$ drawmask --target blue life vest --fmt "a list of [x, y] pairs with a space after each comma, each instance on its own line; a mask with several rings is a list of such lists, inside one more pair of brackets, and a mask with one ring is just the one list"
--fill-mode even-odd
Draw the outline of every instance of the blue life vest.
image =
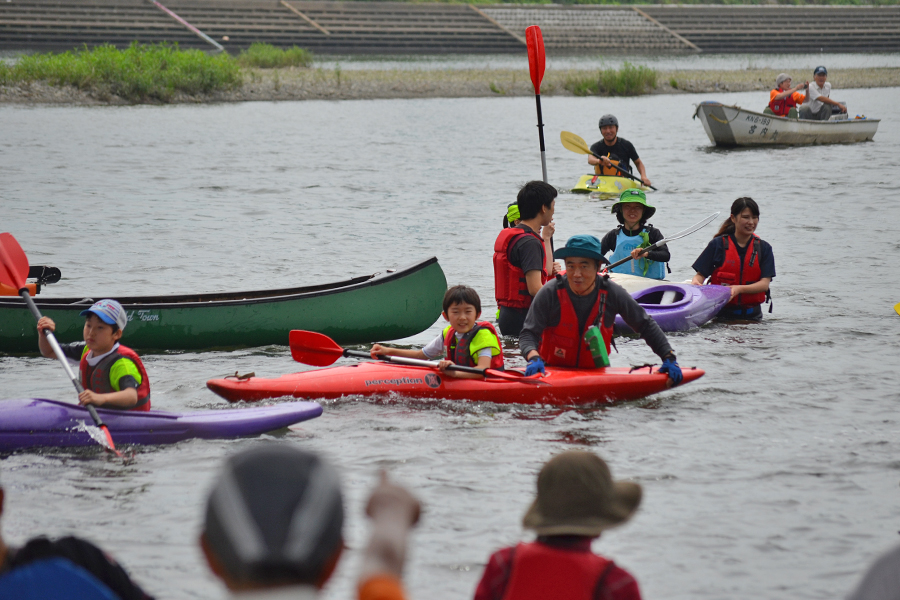
[[61, 599], [70, 600], [118, 600], [118, 596], [88, 571], [64, 558], [55, 557], [32, 562], [16, 568], [0, 577], [0, 599], [33, 600]]
[[[639, 235], [629, 236], [625, 234], [624, 227], [619, 226], [616, 241], [616, 248], [609, 261], [613, 263], [629, 256], [634, 248], [650, 246], [648, 229], [645, 225]], [[632, 260], [612, 269], [613, 272], [646, 277], [661, 280], [665, 277], [664, 263], [641, 258], [636, 260]]]

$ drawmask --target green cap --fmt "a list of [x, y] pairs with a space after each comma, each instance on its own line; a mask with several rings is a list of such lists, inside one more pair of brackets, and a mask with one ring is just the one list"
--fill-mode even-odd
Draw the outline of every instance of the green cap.
[[646, 198], [645, 192], [637, 188], [633, 188], [625, 190], [621, 193], [618, 201], [611, 206], [611, 213], [617, 214], [620, 222], [623, 222], [620, 205], [624, 203], [635, 203], [642, 204], [645, 208], [642, 218], [643, 222], [647, 220], [655, 214], [656, 208], [648, 204]]
[[519, 209], [517, 203], [513, 203], [508, 206], [507, 219], [511, 226], [515, 221], [521, 219]]

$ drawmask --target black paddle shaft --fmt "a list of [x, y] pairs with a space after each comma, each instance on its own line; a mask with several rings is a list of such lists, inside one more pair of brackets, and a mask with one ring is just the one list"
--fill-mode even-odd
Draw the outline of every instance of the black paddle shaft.
[[[447, 367], [450, 370], [477, 374], [483, 376], [485, 375], [485, 371], [481, 369], [456, 365], [451, 365]], [[342, 354], [347, 357], [372, 358], [370, 353], [362, 351], [357, 351], [345, 349]], [[402, 364], [404, 363], [393, 361], [394, 357], [389, 355], [378, 355], [378, 359], [388, 362], [396, 362], [396, 364]], [[418, 359], [409, 359], [413, 361]]]
[[[636, 177], [626, 170], [618, 166], [617, 164], [611, 163], [612, 167], [614, 168], [627, 178], [643, 183], [643, 182], [640, 178]], [[599, 159], [605, 158], [603, 157], [591, 151], [592, 155]], [[654, 186], [648, 184], [648, 187], [653, 190], [658, 191]]]

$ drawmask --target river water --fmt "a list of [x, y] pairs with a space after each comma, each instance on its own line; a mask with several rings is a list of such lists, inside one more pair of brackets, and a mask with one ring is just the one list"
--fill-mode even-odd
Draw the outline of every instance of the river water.
[[[352, 598], [354, 573], [367, 528], [360, 511], [378, 468], [385, 467], [423, 499], [427, 511], [413, 539], [406, 579], [412, 598], [470, 598], [490, 551], [522, 538], [520, 520], [533, 496], [536, 472], [551, 455], [568, 448], [590, 448], [608, 460], [615, 476], [635, 479], [645, 487], [645, 503], [630, 524], [604, 535], [594, 546], [634, 573], [648, 599], [820, 598], [844, 596], [876, 554], [898, 541], [900, 518], [899, 317], [891, 308], [899, 301], [900, 133], [893, 111], [899, 89], [836, 91], [853, 113], [885, 118], [872, 144], [726, 151], [713, 149], [693, 115], [694, 104], [708, 98], [762, 109], [765, 94], [674, 95], [623, 99], [543, 98], [550, 181], [568, 189], [586, 169], [585, 158], [568, 152], [557, 142], [560, 129], [598, 140], [597, 119], [604, 112], [618, 115], [622, 136], [634, 141], [656, 187], [654, 225], [671, 234], [749, 194], [763, 209], [758, 232], [776, 249], [775, 311], [757, 326], [714, 325], [670, 337], [682, 364], [707, 369], [701, 381], [639, 402], [580, 410], [467, 403], [350, 399], [326, 403], [324, 416], [269, 437], [322, 452], [340, 466], [346, 491], [348, 551], [325, 596]], [[106, 296], [267, 288], [331, 281], [438, 256], [451, 284], [466, 282], [481, 292], [487, 314], [493, 314], [491, 248], [507, 204], [522, 183], [540, 176], [534, 103], [529, 97], [114, 107], [0, 106], [0, 230], [14, 233], [33, 263], [59, 266], [65, 279], [41, 292], [48, 296]], [[172, 446], [142, 448], [125, 464], [96, 450], [18, 453], [0, 461], [5, 496], [3, 536], [17, 545], [37, 533], [83, 535], [114, 553], [147, 589], [161, 598], [220, 598], [224, 592], [204, 564], [196, 543], [205, 495], [223, 457], [259, 441], [190, 441]], [[224, 405], [203, 384], [236, 370], [270, 376], [303, 369], [282, 346], [222, 352], [147, 355], [156, 409], [199, 410]], [[0, 398], [41, 397], [72, 400], [72, 391], [56, 362], [39, 357], [0, 357]], [[608, 203], [563, 192], [557, 202], [557, 244], [578, 233], [602, 234], [614, 226]], [[673, 281], [691, 277], [690, 265], [714, 232], [711, 227], [671, 245]], [[624, 339], [613, 364], [639, 364], [655, 358], [640, 340]], [[423, 345], [441, 329], [438, 324], [402, 343]]]

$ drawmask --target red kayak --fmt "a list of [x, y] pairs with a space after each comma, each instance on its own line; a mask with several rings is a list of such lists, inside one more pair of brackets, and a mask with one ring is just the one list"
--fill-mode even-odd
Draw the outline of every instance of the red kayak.
[[[648, 366], [632, 370], [625, 368], [576, 369], [548, 367], [546, 375], [526, 377], [520, 372], [512, 370], [482, 379], [460, 379], [448, 377], [433, 368], [390, 364], [379, 362], [364, 362], [355, 365], [332, 367], [285, 375], [276, 378], [214, 379], [206, 382], [209, 389], [231, 402], [252, 401], [285, 396], [313, 399], [331, 399], [350, 396], [398, 395], [417, 398], [484, 401], [498, 403], [545, 404], [566, 405], [634, 400], [667, 390], [668, 376]], [[699, 379], [705, 372], [695, 368], [683, 368], [684, 383]]]

